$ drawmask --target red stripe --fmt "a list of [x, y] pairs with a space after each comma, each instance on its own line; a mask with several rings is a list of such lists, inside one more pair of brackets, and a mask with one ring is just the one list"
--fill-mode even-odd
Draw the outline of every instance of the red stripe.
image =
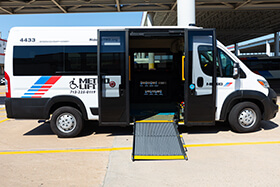
[[[42, 91], [46, 92], [50, 89], [39, 89], [38, 92], [42, 92]], [[50, 85], [50, 87], [51, 87], [51, 86]]]
[[[60, 76], [53, 76], [37, 91], [38, 92], [34, 94], [31, 98], [41, 98], [54, 84], [62, 77]], [[37, 93], [41, 91], [46, 91], [43, 93]], [[46, 85], [50, 85], [51, 86], [46, 86]]]
[[4, 53], [0, 53], [0, 55], [5, 56], [5, 54]]
[[7, 42], [7, 40], [1, 39], [0, 40], [1, 41]]
[[48, 84], [52, 84], [52, 85], [56, 83], [61, 77], [62, 76], [52, 76], [45, 84], [45, 85]]
[[49, 86], [43, 86], [40, 88], [51, 88], [52, 86], [53, 85]]
[[36, 93], [33, 95], [44, 95], [46, 93]]
[[41, 98], [41, 96], [33, 96], [30, 98]]

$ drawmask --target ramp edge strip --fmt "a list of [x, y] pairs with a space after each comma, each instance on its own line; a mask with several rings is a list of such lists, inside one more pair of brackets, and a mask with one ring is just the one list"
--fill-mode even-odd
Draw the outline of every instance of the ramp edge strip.
[[172, 123], [175, 121], [173, 120], [144, 120], [142, 121], [136, 121], [136, 123], [163, 123], [161, 122], [165, 123], [164, 122], [168, 123]]
[[170, 156], [142, 156], [134, 155], [134, 158], [132, 159], [137, 160], [183, 160], [187, 159], [186, 157], [182, 155]]

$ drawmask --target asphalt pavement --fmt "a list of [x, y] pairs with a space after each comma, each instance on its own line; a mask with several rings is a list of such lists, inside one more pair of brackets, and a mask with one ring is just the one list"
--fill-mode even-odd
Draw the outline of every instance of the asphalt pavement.
[[[262, 121], [262, 127], [259, 131], [251, 133], [238, 133], [232, 132], [229, 126], [219, 123], [214, 127], [194, 127], [190, 128], [180, 127], [179, 130], [185, 140], [187, 147], [188, 160], [148, 161], [137, 161], [133, 162], [131, 158], [133, 137], [132, 132], [134, 127], [98, 127], [97, 122], [89, 122], [79, 137], [64, 139], [58, 138], [51, 130], [48, 122], [39, 124], [37, 120], [21, 120], [7, 119], [3, 103], [4, 99], [4, 87], [0, 86], [0, 93], [0, 138], [0, 186], [107, 186], [178, 186], [280, 186], [280, 127], [280, 114], [270, 121]], [[280, 102], [280, 96], [277, 101]]]

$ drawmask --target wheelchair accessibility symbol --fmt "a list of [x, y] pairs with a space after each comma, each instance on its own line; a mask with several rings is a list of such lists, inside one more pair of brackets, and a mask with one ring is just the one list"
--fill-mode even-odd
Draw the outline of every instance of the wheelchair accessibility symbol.
[[73, 80], [69, 82], [69, 85], [71, 89], [75, 89], [79, 87], [78, 86], [75, 82], [75, 78], [73, 78]]

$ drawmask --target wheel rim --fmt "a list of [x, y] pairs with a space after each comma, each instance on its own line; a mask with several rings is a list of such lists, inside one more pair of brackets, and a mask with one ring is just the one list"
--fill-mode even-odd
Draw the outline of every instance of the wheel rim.
[[256, 122], [256, 118], [257, 116], [254, 110], [250, 108], [246, 108], [244, 109], [240, 112], [238, 120], [240, 125], [245, 128], [249, 128], [253, 126], [254, 126], [255, 122]]
[[56, 123], [57, 127], [61, 132], [65, 133], [69, 133], [73, 131], [76, 127], [77, 125], [76, 118], [70, 113], [64, 113], [62, 114], [57, 118]]

